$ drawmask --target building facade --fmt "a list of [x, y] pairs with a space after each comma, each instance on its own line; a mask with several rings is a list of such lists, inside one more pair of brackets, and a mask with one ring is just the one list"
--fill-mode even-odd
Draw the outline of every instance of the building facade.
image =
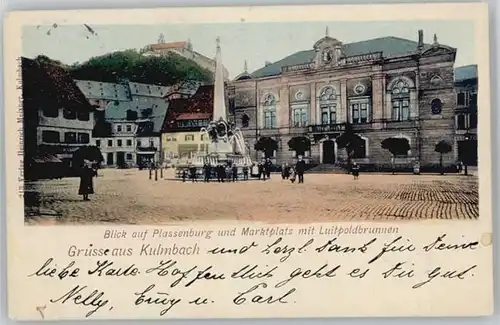
[[254, 145], [262, 137], [273, 138], [277, 144], [274, 160], [278, 163], [294, 161], [294, 153], [287, 144], [294, 137], [307, 137], [311, 142], [311, 148], [306, 154], [313, 164], [338, 164], [346, 160], [345, 150], [338, 148], [335, 139], [344, 132], [347, 124], [352, 125], [354, 132], [364, 141], [353, 157], [359, 164], [377, 166], [388, 166], [394, 163], [392, 155], [380, 145], [385, 138], [406, 138], [411, 149], [399, 158], [400, 163], [409, 165], [418, 160], [422, 166], [434, 166], [439, 164], [439, 154], [434, 150], [437, 143], [442, 140], [449, 142], [456, 150], [443, 156], [445, 165], [454, 164], [457, 158], [455, 131], [455, 118], [456, 96], [454, 86], [454, 66], [456, 49], [438, 43], [436, 35], [433, 44], [423, 43], [423, 31], [418, 32], [418, 41], [387, 37], [347, 44], [329, 36], [327, 31], [326, 35], [315, 43], [312, 50], [298, 52], [249, 74], [243, 73], [230, 83], [234, 106], [234, 121], [242, 130], [250, 150], [257, 160], [262, 153], [255, 152]]
[[178, 99], [170, 101], [169, 109], [163, 126], [162, 135], [162, 150], [164, 154], [164, 160], [170, 164], [174, 164], [179, 161], [183, 161], [190, 160], [192, 156], [198, 152], [207, 152], [209, 141], [208, 137], [200, 132], [201, 128], [206, 127], [213, 117], [213, 85], [205, 85], [199, 87], [197, 92], [189, 99]]
[[458, 159], [469, 165], [477, 165], [478, 153], [478, 141], [477, 137], [478, 115], [477, 99], [478, 89], [478, 82], [477, 65], [469, 65], [456, 68], [455, 79], [455, 87], [457, 96], [456, 117], [456, 139], [458, 155]]
[[[59, 163], [58, 169], [67, 171], [60, 174], [65, 175], [71, 171], [73, 162], [73, 154], [80, 148], [90, 146], [92, 142], [92, 131], [94, 127], [94, 107], [90, 104], [71, 78], [68, 72], [63, 67], [30, 59], [22, 58], [23, 96], [24, 149], [26, 166], [30, 169], [34, 164]], [[42, 167], [38, 170], [47, 172], [47, 168]], [[27, 170], [28, 174], [33, 170]]]

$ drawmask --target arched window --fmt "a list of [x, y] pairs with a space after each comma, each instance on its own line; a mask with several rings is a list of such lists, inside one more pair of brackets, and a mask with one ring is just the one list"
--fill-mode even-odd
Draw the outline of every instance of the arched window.
[[273, 94], [267, 94], [264, 98], [263, 107], [264, 105], [264, 128], [276, 128], [276, 100]]
[[401, 78], [394, 82], [390, 90], [392, 94], [392, 120], [402, 121], [409, 120], [410, 116], [410, 86], [406, 80]]
[[435, 115], [437, 115], [441, 114], [442, 108], [442, 104], [441, 100], [436, 98], [431, 101], [431, 113]]
[[337, 114], [336, 116], [337, 106], [337, 101], [336, 103], [337, 98], [335, 89], [330, 86], [326, 86], [328, 87], [323, 88], [320, 94], [319, 99], [321, 115], [321, 124], [326, 125], [332, 124], [336, 124], [337, 120]]
[[250, 119], [248, 115], [246, 114], [244, 114], [241, 119], [242, 125], [242, 127], [248, 127], [249, 125], [249, 121]]

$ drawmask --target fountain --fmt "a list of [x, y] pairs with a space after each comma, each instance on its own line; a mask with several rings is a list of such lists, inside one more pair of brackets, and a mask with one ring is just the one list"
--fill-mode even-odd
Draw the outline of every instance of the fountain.
[[182, 170], [192, 167], [197, 167], [197, 174], [203, 173], [203, 165], [208, 164], [214, 166], [221, 164], [225, 165], [230, 164], [238, 167], [238, 173], [241, 174], [243, 166], [251, 166], [252, 162], [247, 149], [241, 130], [232, 123], [227, 121], [227, 115], [223, 74], [223, 69], [221, 56], [220, 39], [217, 37], [216, 64], [214, 90], [213, 113], [213, 119], [207, 126], [200, 129], [200, 133], [207, 136], [210, 142], [206, 151], [199, 151], [183, 162], [179, 162], [176, 166], [176, 173], [177, 177], [181, 177]]

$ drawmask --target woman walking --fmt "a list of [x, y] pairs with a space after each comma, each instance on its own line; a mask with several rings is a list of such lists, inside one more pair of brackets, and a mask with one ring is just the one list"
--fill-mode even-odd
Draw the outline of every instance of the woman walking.
[[83, 196], [83, 200], [86, 201], [90, 201], [89, 197], [89, 194], [94, 194], [93, 185], [93, 181], [94, 171], [92, 167], [92, 164], [88, 161], [84, 161], [84, 164], [81, 170], [80, 179], [79, 193], [78, 194]]

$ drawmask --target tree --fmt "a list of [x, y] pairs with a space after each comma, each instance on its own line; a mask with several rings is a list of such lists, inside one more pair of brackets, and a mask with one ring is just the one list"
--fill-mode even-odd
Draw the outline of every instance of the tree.
[[293, 137], [288, 141], [288, 145], [290, 149], [290, 150], [294, 150], [296, 152], [296, 156], [303, 155], [301, 156], [305, 155], [305, 152], [310, 150], [311, 146], [311, 142], [309, 138], [302, 136], [296, 136], [298, 137]]
[[255, 144], [254, 146], [255, 150], [264, 152], [266, 158], [269, 158], [273, 156], [274, 151], [278, 149], [278, 145], [277, 141], [269, 137], [261, 137]]
[[387, 138], [383, 140], [381, 144], [382, 148], [387, 150], [392, 154], [393, 158], [393, 174], [395, 173], [394, 166], [394, 159], [398, 156], [405, 156], [407, 155], [410, 148], [409, 142], [406, 138], [392, 137], [391, 138]]
[[440, 165], [441, 175], [445, 174], [444, 173], [443, 166], [443, 154], [446, 154], [452, 151], [452, 146], [447, 141], [443, 140], [442, 140], [438, 142], [435, 147], [435, 152], [439, 153], [440, 155]]
[[212, 81], [212, 72], [200, 66], [195, 62], [180, 55], [174, 53], [158, 56], [144, 56], [135, 50], [126, 50], [106, 54], [101, 56], [93, 57], [86, 61], [80, 64], [75, 64], [68, 68], [73, 78], [75, 79], [117, 83], [127, 80], [135, 82], [168, 86], [174, 85], [187, 80], [191, 80], [208, 82]]
[[346, 123], [344, 132], [340, 136], [335, 139], [338, 149], [345, 149], [347, 154], [348, 162], [349, 167], [353, 156], [357, 149], [361, 148], [365, 141], [355, 133], [351, 124], [350, 123]]

